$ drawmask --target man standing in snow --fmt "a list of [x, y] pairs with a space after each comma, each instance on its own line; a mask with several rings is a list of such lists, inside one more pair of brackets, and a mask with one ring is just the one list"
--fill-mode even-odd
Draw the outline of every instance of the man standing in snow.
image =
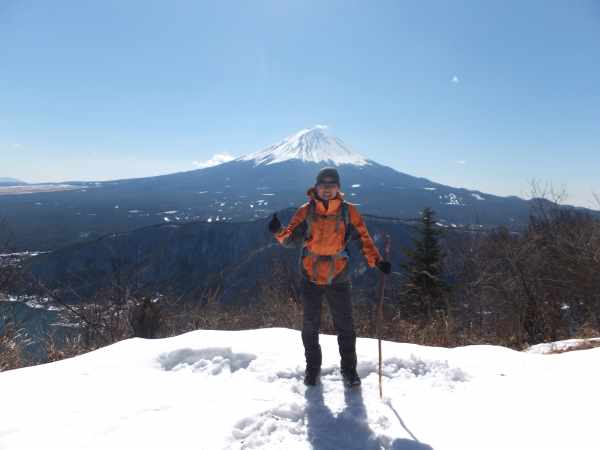
[[346, 384], [352, 386], [360, 385], [360, 379], [356, 370], [357, 361], [355, 348], [356, 336], [352, 317], [351, 284], [348, 268], [348, 255], [346, 245], [350, 239], [357, 238], [361, 245], [361, 249], [370, 267], [376, 267], [388, 275], [392, 269], [390, 263], [383, 260], [372, 240], [362, 218], [355, 205], [344, 201], [340, 188], [340, 176], [335, 168], [328, 167], [320, 170], [315, 185], [308, 190], [309, 201], [300, 207], [293, 216], [287, 227], [283, 228], [275, 213], [268, 227], [278, 242], [287, 247], [302, 245], [301, 265], [302, 277], [301, 297], [304, 311], [303, 316], [302, 339], [305, 351], [306, 367], [304, 383], [308, 385], [315, 385], [320, 373], [322, 358], [319, 336], [322, 297], [326, 297], [336, 330], [341, 360], [341, 372]]

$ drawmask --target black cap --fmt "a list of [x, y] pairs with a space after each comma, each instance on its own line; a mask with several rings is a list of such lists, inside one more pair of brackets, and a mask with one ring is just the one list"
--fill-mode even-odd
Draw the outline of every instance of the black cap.
[[317, 176], [316, 180], [316, 184], [323, 182], [327, 179], [329, 179], [336, 183], [339, 187], [340, 183], [340, 179], [339, 174], [336, 168], [330, 167], [325, 167], [320, 170]]

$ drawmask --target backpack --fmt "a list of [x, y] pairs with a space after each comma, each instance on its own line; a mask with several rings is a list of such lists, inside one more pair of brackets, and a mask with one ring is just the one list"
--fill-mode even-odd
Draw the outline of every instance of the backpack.
[[[330, 260], [330, 269], [327, 284], [331, 284], [334, 274], [335, 264], [335, 260], [341, 256], [347, 255], [346, 248], [351, 235], [350, 230], [350, 226], [349, 207], [346, 201], [342, 200], [339, 210], [335, 217], [336, 223], [336, 233], [339, 229], [339, 226], [342, 220], [345, 226], [345, 231], [342, 249], [337, 254], [329, 256]], [[306, 241], [312, 237], [311, 230], [313, 222], [317, 219], [316, 206], [315, 200], [310, 200], [307, 213], [305, 220], [306, 224], [306, 230], [304, 236], [304, 241], [300, 252], [299, 263], [301, 270], [303, 257], [308, 255], [313, 258], [313, 270], [312, 279], [316, 281], [316, 276], [317, 260], [325, 256], [311, 252], [306, 245]]]

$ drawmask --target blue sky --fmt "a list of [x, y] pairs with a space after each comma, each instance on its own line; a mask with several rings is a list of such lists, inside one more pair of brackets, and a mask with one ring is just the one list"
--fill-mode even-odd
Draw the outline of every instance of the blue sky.
[[239, 156], [265, 147], [292, 133], [317, 124], [328, 124], [333, 132], [368, 157], [410, 174], [447, 184], [503, 195], [527, 195], [532, 179], [568, 190], [570, 203], [591, 206], [593, 190], [600, 194], [600, 0], [556, 1], [362, 1], [258, 0], [254, 1], [60, 0], [45, 2], [29, 0], [0, 0], [0, 175], [34, 181], [109, 179], [188, 170], [220, 153]]

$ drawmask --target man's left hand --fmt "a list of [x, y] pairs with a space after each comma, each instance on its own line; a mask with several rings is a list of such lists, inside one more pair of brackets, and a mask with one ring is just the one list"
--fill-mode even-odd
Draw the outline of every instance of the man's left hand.
[[376, 266], [380, 271], [387, 275], [391, 273], [391, 263], [388, 261], [384, 260], [381, 260], [377, 261]]

